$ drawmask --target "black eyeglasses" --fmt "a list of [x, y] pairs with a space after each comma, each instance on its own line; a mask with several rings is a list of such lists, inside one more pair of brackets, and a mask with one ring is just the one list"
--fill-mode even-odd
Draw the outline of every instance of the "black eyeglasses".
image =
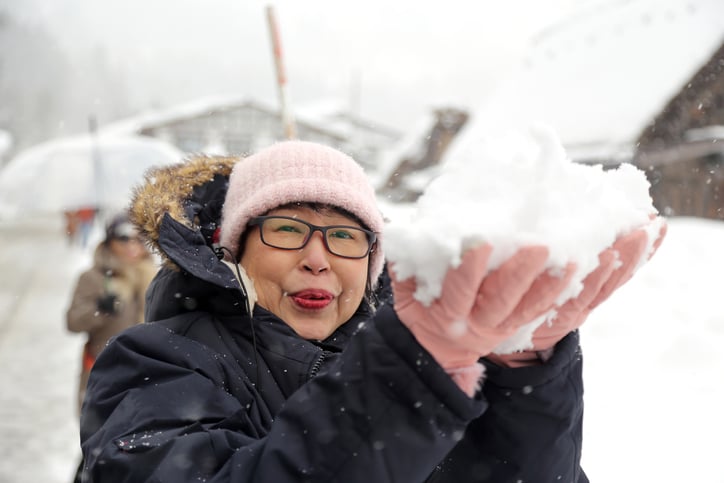
[[316, 230], [322, 233], [325, 247], [331, 253], [342, 258], [359, 259], [366, 257], [370, 252], [376, 240], [376, 234], [371, 231], [357, 227], [341, 225], [318, 226], [296, 218], [281, 216], [262, 216], [253, 218], [249, 222], [249, 226], [259, 226], [261, 240], [265, 245], [286, 250], [295, 250], [304, 248]]

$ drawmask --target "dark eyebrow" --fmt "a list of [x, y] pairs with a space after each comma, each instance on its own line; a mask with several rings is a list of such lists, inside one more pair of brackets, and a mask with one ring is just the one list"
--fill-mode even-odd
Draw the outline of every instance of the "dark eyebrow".
[[[321, 214], [330, 214], [330, 213], [343, 216], [353, 221], [366, 230], [372, 231], [359, 217], [345, 209], [334, 205], [322, 203], [310, 202], [292, 202], [273, 208], [276, 209], [292, 209], [301, 207], [310, 209], [315, 212]], [[269, 211], [263, 214], [268, 215]]]

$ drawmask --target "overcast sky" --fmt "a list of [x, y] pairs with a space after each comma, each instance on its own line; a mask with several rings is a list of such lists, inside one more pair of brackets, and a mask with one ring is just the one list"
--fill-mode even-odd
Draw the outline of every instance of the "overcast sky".
[[294, 106], [332, 96], [349, 103], [355, 98], [362, 116], [403, 128], [434, 106], [449, 104], [471, 107], [502, 79], [537, 32], [571, 12], [576, 0], [441, 1], [377, 0], [350, 2], [335, 0], [281, 0], [273, 1], [251, 0], [0, 0], [0, 4], [24, 21], [46, 26], [56, 35], [61, 45], [75, 52], [102, 47], [122, 74], [138, 105], [153, 103], [162, 105], [214, 95], [236, 94], [276, 102], [277, 95], [265, 8], [273, 4], [279, 22], [289, 82], [290, 99]]

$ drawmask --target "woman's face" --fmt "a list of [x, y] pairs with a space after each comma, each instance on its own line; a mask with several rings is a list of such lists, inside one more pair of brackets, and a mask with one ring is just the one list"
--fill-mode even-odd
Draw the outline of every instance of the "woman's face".
[[[365, 292], [368, 270], [369, 256], [361, 259], [349, 259], [334, 255], [327, 250], [320, 232], [314, 232], [306, 245], [300, 250], [284, 250], [265, 245], [261, 240], [258, 226], [249, 227], [240, 262], [254, 283], [258, 304], [278, 316], [305, 339], [323, 340], [352, 316], [362, 301]], [[266, 215], [294, 217], [318, 226], [339, 225], [361, 227], [357, 222], [332, 210], [316, 211], [306, 206], [274, 209]]]
[[111, 239], [109, 242], [109, 247], [113, 254], [120, 259], [123, 263], [130, 264], [135, 264], [145, 257], [148, 253], [143, 243], [139, 238], [133, 237], [125, 237], [122, 239]]

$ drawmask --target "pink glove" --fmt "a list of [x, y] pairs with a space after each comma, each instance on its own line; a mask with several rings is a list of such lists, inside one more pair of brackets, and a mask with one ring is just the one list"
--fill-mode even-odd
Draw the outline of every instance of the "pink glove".
[[472, 396], [478, 388], [484, 368], [477, 360], [489, 353], [502, 341], [512, 336], [519, 327], [550, 310], [556, 298], [568, 283], [574, 271], [570, 270], [562, 277], [553, 276], [544, 268], [549, 254], [546, 247], [524, 247], [490, 274], [486, 266], [493, 248], [489, 245], [483, 245], [464, 252], [460, 266], [448, 270], [444, 279], [440, 296], [427, 306], [415, 298], [416, 282], [413, 277], [402, 281], [397, 279], [393, 263], [390, 271], [396, 311], [400, 319], [425, 348], [468, 395]]
[[[577, 297], [568, 301], [558, 308], [556, 317], [551, 321], [545, 322], [534, 331], [532, 339], [533, 349], [514, 354], [493, 356], [489, 358], [510, 367], [518, 367], [534, 364], [551, 356], [554, 346], [569, 333], [582, 325], [592, 310], [611, 296], [611, 294], [629, 280], [641, 265], [640, 261], [647, 247], [648, 237], [644, 229], [639, 229], [618, 238], [612, 247], [599, 254], [599, 266], [583, 280], [583, 289]], [[649, 256], [649, 260], [657, 250], [666, 234], [667, 226], [663, 224]]]

